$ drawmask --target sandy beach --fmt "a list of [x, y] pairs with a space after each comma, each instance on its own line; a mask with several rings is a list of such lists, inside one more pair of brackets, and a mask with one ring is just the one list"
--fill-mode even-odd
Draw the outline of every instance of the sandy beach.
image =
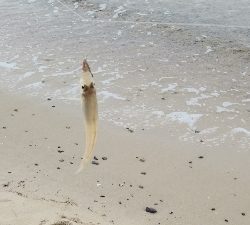
[[[225, 224], [250, 225], [250, 85], [250, 31], [247, 1], [241, 0], [241, 5], [231, 0], [226, 3], [220, 2], [213, 8], [213, 1], [206, 4], [202, 1], [156, 2], [149, 5], [148, 1], [112, 1], [105, 3], [98, 1], [56, 1], [20, 0], [15, 2], [4, 0], [0, 3], [1, 26], [0, 41], [2, 51], [0, 55], [0, 166], [0, 225], [73, 225], [77, 224], [92, 225], [114, 224], [119, 225], [221, 225]], [[75, 174], [84, 152], [84, 128], [80, 97], [81, 61], [87, 55], [96, 83], [99, 111], [99, 125], [97, 141], [92, 163], [79, 174]], [[181, 2], [186, 8], [180, 8]]]

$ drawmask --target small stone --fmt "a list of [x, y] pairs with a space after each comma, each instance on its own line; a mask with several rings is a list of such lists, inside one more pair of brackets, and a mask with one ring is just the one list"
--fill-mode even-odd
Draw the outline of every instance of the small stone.
[[204, 156], [200, 156], [197, 158], [202, 159], [204, 158]]
[[1, 128], [6, 129], [6, 126], [4, 126]]
[[8, 182], [9, 183], [3, 184], [3, 187], [8, 187], [10, 183]]
[[157, 210], [153, 208], [150, 207], [146, 207], [146, 212], [151, 213], [153, 214], [157, 212]]
[[61, 167], [57, 167], [58, 171], [60, 168]]
[[146, 172], [141, 172], [142, 175], [146, 175]]
[[173, 211], [172, 211], [168, 214], [173, 214]]
[[145, 188], [141, 185], [139, 185], [139, 188], [141, 189]]
[[58, 150], [58, 153], [63, 153], [65, 151], [61, 150]]
[[15, 112], [18, 112], [18, 109], [14, 109]]
[[133, 131], [135, 130], [131, 130], [133, 129], [127, 127], [126, 129], [131, 133], [135, 132]]
[[33, 165], [38, 166], [38, 164], [36, 163]]
[[105, 157], [102, 157], [102, 160], [107, 160], [107, 157], [103, 156]]
[[199, 130], [195, 130], [195, 133], [200, 133], [200, 131]]
[[215, 211], [216, 209], [215, 208], [211, 208], [211, 211]]
[[223, 220], [226, 222], [229, 222], [228, 219]]
[[101, 198], [105, 198], [105, 195], [100, 195]]
[[51, 98], [47, 98], [48, 101], [51, 101]]
[[92, 164], [95, 165], [99, 165], [99, 163], [95, 161], [92, 161]]
[[94, 155], [94, 160], [98, 160], [99, 159], [95, 156]]
[[243, 216], [247, 215], [245, 213], [241, 213], [242, 217]]
[[143, 159], [138, 160], [141, 162], [145, 162], [145, 159], [141, 158]]
[[54, 108], [56, 106], [54, 105], [50, 106]]

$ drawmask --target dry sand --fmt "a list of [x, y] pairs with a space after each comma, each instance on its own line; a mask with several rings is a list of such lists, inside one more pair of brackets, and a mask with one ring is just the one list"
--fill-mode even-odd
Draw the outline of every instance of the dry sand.
[[[16, 2], [4, 0], [0, 2], [1, 24], [0, 43], [3, 49], [0, 53], [0, 119], [0, 225], [68, 225], [73, 224], [162, 225], [250, 225], [250, 179], [249, 175], [250, 155], [250, 113], [249, 70], [250, 66], [249, 29], [247, 22], [248, 9], [245, 0], [221, 2], [214, 7], [213, 2], [192, 1], [183, 8], [174, 1], [153, 3], [149, 6], [147, 1], [140, 5], [132, 1], [111, 1], [105, 5], [98, 1], [63, 1], [67, 8], [57, 1], [20, 0]], [[98, 96], [100, 122], [94, 164], [90, 164], [81, 174], [75, 175], [84, 151], [84, 134], [83, 117], [80, 104], [80, 61], [87, 55], [95, 78]], [[145, 211], [147, 206], [158, 211], [153, 214]]]
[[[247, 149], [241, 151], [231, 144], [227, 143], [220, 147], [208, 148], [200, 142], [194, 143], [185, 143], [172, 136], [163, 129], [140, 130], [132, 132], [101, 121], [97, 148], [95, 154], [99, 165], [92, 164], [82, 173], [78, 175], [73, 175], [79, 164], [83, 149], [83, 135], [82, 116], [80, 107], [70, 108], [66, 105], [56, 101], [40, 100], [35, 101], [31, 98], [1, 93], [1, 100], [3, 104], [1, 108], [2, 125], [1, 132], [1, 199], [0, 224], [52, 224], [59, 221], [78, 221], [77, 224], [147, 224], [224, 224], [226, 219], [232, 224], [248, 224], [249, 200], [249, 184], [248, 167], [250, 160]], [[152, 207], [159, 211], [155, 214], [145, 213], [145, 207]], [[101, 158], [107, 156], [107, 161]]]

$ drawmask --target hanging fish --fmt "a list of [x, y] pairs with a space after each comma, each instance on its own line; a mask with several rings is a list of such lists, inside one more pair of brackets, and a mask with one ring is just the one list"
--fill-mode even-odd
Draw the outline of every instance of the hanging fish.
[[85, 151], [79, 168], [77, 172], [78, 173], [83, 169], [86, 164], [90, 162], [92, 158], [93, 152], [96, 142], [97, 129], [98, 119], [98, 109], [96, 93], [95, 84], [94, 85], [93, 75], [91, 72], [90, 68], [86, 60], [85, 61], [84, 59], [82, 68], [83, 72], [83, 75], [80, 82], [81, 84], [81, 88], [82, 92], [81, 96], [82, 106], [85, 123], [84, 122], [85, 128]]

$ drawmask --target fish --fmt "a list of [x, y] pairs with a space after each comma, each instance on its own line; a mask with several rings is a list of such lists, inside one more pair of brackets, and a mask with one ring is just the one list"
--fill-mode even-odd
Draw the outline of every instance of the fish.
[[97, 136], [98, 118], [98, 107], [96, 91], [93, 75], [89, 66], [86, 59], [84, 60], [83, 61], [82, 68], [83, 74], [82, 72], [82, 77], [80, 81], [81, 87], [81, 98], [83, 114], [84, 118], [85, 136], [85, 149], [79, 168], [76, 173], [77, 173], [81, 172], [86, 165], [91, 161], [93, 153], [96, 143]]

